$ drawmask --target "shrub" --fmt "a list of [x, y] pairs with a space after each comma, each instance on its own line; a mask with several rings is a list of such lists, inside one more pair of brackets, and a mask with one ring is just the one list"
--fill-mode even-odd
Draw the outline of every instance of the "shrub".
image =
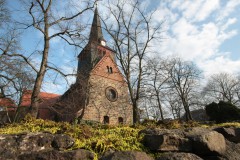
[[213, 102], [205, 107], [207, 115], [210, 117], [210, 120], [215, 121], [218, 123], [226, 122], [231, 121], [240, 120], [240, 109], [239, 109], [234, 105], [228, 102], [220, 101], [218, 104], [214, 102]]

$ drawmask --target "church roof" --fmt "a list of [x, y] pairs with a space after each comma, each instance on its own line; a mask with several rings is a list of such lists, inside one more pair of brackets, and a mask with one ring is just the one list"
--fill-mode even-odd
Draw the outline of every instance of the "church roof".
[[100, 39], [103, 39], [104, 40], [102, 32], [100, 18], [99, 16], [97, 6], [94, 13], [93, 23], [92, 21], [92, 23], [90, 35], [89, 40], [89, 42], [99, 42]]
[[16, 107], [16, 106], [13, 100], [9, 98], [0, 98], [0, 106], [5, 107]]
[[[40, 107], [47, 107], [51, 106], [56, 103], [56, 102], [61, 95], [57, 94], [50, 93], [44, 92], [40, 92], [39, 96], [41, 101], [40, 103]], [[21, 106], [29, 107], [31, 104], [31, 99], [32, 91], [30, 90], [26, 90], [23, 94]]]

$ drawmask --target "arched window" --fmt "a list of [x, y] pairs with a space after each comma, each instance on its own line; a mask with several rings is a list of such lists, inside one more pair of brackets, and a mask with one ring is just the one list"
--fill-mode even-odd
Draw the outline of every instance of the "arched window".
[[107, 66], [107, 67], [107, 71], [109, 74], [110, 70], [109, 66]]
[[119, 124], [123, 124], [123, 118], [122, 117], [118, 117], [118, 122]]
[[104, 123], [105, 124], [109, 124], [109, 117], [108, 116], [104, 116], [103, 124]]
[[113, 73], [112, 67], [110, 67], [110, 73]]

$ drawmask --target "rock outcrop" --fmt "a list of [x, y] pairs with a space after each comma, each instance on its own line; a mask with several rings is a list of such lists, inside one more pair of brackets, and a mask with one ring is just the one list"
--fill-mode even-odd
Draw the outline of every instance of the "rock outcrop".
[[203, 159], [194, 154], [190, 153], [185, 153], [173, 152], [169, 152], [171, 153], [166, 153], [155, 159], [158, 160], [203, 160]]
[[133, 151], [115, 151], [117, 152], [113, 152], [109, 154], [106, 154], [99, 159], [101, 160], [154, 160], [153, 157], [150, 156], [143, 152]]
[[17, 160], [93, 160], [94, 158], [94, 154], [91, 152], [86, 150], [80, 149], [76, 150], [70, 151], [62, 151], [52, 150], [44, 151], [32, 152], [20, 154], [16, 159]]
[[[197, 127], [183, 130], [178, 129], [176, 130], [147, 129], [141, 131], [140, 134], [145, 134], [143, 139], [143, 143], [145, 147], [149, 149], [153, 152], [159, 152], [161, 156], [158, 157], [158, 160], [165, 160], [192, 159], [209, 159], [232, 160], [232, 159], [236, 160], [240, 160], [240, 152], [240, 145], [237, 140], [239, 135], [237, 133], [238, 129], [235, 128], [234, 131], [226, 128], [210, 129]], [[232, 142], [227, 141], [231, 140]]]
[[[48, 133], [28, 133], [28, 134], [6, 135], [0, 135], [0, 159], [35, 159], [47, 160], [56, 159], [53, 157], [66, 157], [66, 155], [74, 155], [74, 154], [78, 155], [80, 151], [76, 151], [76, 153], [68, 152], [60, 152], [60, 150], [65, 150], [69, 148], [74, 144], [74, 140], [70, 137], [66, 135], [60, 134], [55, 134], [55, 135]], [[43, 157], [41, 158], [36, 158], [38, 157]]]
[[[139, 134], [145, 134], [142, 142], [145, 147], [154, 154], [156, 152], [155, 157], [149, 155], [143, 152], [135, 151], [118, 151], [112, 150], [105, 152], [102, 156], [98, 156], [100, 160], [174, 160], [202, 160], [200, 159], [209, 160], [240, 160], [239, 128], [216, 128], [210, 129], [202, 128], [179, 129], [168, 130], [164, 129], [146, 129], [139, 132]], [[90, 151], [82, 149], [69, 150], [74, 144], [76, 141], [67, 135], [61, 134], [53, 134], [45, 132], [39, 133], [30, 133], [11, 135], [0, 135], [0, 160], [33, 160], [37, 159], [46, 160], [89, 160], [94, 159], [94, 154]]]

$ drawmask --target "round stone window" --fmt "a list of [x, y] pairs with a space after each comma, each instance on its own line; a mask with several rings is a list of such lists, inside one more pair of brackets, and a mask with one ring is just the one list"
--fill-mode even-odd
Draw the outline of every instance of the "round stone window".
[[107, 90], [105, 92], [106, 96], [109, 101], [116, 101], [118, 97], [118, 95], [116, 89], [113, 88], [113, 87], [109, 87], [105, 89]]

